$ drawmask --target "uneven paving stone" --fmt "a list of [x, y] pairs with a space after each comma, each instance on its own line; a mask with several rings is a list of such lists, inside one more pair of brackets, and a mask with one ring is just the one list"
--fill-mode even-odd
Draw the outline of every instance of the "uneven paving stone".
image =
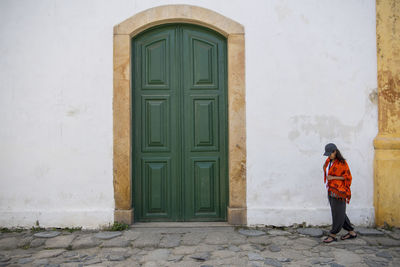
[[50, 262], [49, 261], [48, 259], [39, 259], [35, 260], [32, 264], [35, 266], [41, 266], [46, 265]]
[[253, 244], [251, 245], [252, 249], [250, 250], [254, 251], [256, 250], [261, 252], [266, 250], [266, 245], [264, 244]]
[[77, 249], [83, 249], [95, 247], [99, 245], [100, 243], [100, 241], [96, 239], [89, 235], [84, 236], [80, 237], [79, 237], [74, 240], [71, 245], [72, 249], [76, 250]]
[[254, 244], [258, 244], [266, 246], [270, 245], [272, 243], [272, 239], [268, 236], [267, 236], [263, 235], [265, 236], [248, 237], [247, 240], [250, 243]]
[[201, 253], [197, 253], [190, 256], [190, 258], [194, 259], [198, 261], [207, 261], [210, 257], [210, 253], [208, 252], [205, 252]]
[[245, 236], [235, 233], [236, 234], [232, 234], [228, 240], [229, 244], [232, 245], [239, 245], [247, 243], [247, 239], [246, 236]]
[[31, 241], [30, 246], [32, 248], [36, 248], [40, 247], [44, 245], [47, 239], [43, 238], [35, 238], [35, 239]]
[[143, 259], [145, 262], [150, 261], [161, 261], [168, 260], [169, 256], [171, 252], [170, 250], [166, 249], [155, 249], [154, 251], [150, 251]]
[[181, 244], [184, 245], [196, 245], [203, 241], [203, 240], [206, 236], [206, 233], [204, 232], [189, 232], [191, 233], [187, 233], [182, 237]]
[[378, 258], [379, 257], [385, 258], [391, 261], [393, 258], [391, 254], [389, 252], [385, 251], [382, 251], [375, 254]]
[[303, 250], [302, 253], [304, 256], [309, 257], [317, 257], [320, 255], [317, 253], [313, 252], [309, 250]]
[[323, 231], [321, 229], [317, 228], [300, 228], [296, 230], [298, 231], [297, 232], [301, 234], [306, 235], [313, 237], [321, 237], [323, 235]]
[[270, 235], [277, 236], [284, 236], [291, 235], [291, 233], [287, 231], [274, 229], [270, 229], [272, 230], [268, 230], [268, 232], [266, 232]]
[[33, 237], [32, 236], [28, 236], [26, 237], [25, 237], [18, 241], [18, 247], [21, 248], [25, 248], [29, 247], [31, 242], [33, 239]]
[[[363, 246], [368, 245], [367, 241], [364, 239], [367, 237], [360, 238], [362, 237], [358, 237], [354, 239], [342, 240], [341, 241], [339, 235], [338, 238], [338, 242], [333, 242], [328, 245], [335, 246]], [[322, 238], [321, 241], [322, 243]]]
[[355, 230], [357, 232], [362, 235], [367, 236], [375, 236], [384, 235], [384, 233], [378, 230], [371, 228], [360, 227], [356, 227]]
[[80, 258], [81, 257], [70, 257], [72, 258], [68, 258], [63, 261], [66, 263], [76, 263], [80, 262], [79, 263], [83, 260], [85, 260]]
[[330, 267], [345, 267], [345, 266], [340, 264], [334, 263], [330, 263]]
[[101, 245], [101, 247], [107, 248], [116, 247], [127, 247], [129, 246], [131, 241], [128, 240], [123, 237], [118, 237], [116, 238], [112, 238], [114, 239], [104, 241]]
[[334, 257], [333, 253], [329, 252], [327, 252], [321, 251], [320, 253], [319, 251], [319, 256], [325, 258], [332, 258]]
[[208, 252], [212, 252], [220, 249], [221, 248], [217, 245], [216, 245], [201, 244], [195, 247], [196, 248], [195, 252], [198, 253]]
[[260, 254], [252, 252], [250, 252], [249, 251], [248, 256], [249, 261], [261, 261], [265, 260], [264, 257], [263, 258]]
[[217, 232], [211, 232], [209, 233], [208, 233], [204, 241], [206, 244], [217, 245], [227, 244], [228, 243], [228, 239], [226, 234], [225, 233]]
[[4, 263], [10, 261], [11, 259], [12, 258], [6, 255], [0, 254], [0, 263]]
[[94, 237], [99, 239], [102, 240], [106, 240], [114, 238], [122, 235], [122, 232], [118, 231], [104, 231], [95, 234]]
[[109, 261], [124, 261], [125, 259], [126, 258], [122, 255], [108, 255], [107, 258]]
[[57, 231], [47, 231], [43, 232], [39, 232], [34, 234], [33, 236], [39, 238], [52, 238], [57, 236], [61, 234], [61, 232]]
[[133, 243], [133, 247], [139, 248], [150, 247], [158, 247], [161, 238], [161, 234], [157, 233], [148, 233], [144, 234], [141, 234]]
[[364, 253], [369, 254], [373, 254], [379, 251], [379, 249], [375, 247], [369, 246], [365, 246], [361, 248], [364, 252]]
[[84, 266], [98, 264], [98, 263], [102, 263], [102, 260], [97, 258], [92, 258], [94, 259], [91, 259], [87, 261], [84, 262]]
[[231, 258], [235, 256], [236, 254], [236, 253], [231, 251], [225, 250], [220, 250], [212, 252], [212, 258], [221, 259], [227, 258]]
[[[130, 253], [130, 249], [124, 248], [106, 248], [108, 249], [103, 249], [98, 253], [95, 256], [103, 260], [114, 261], [121, 261], [131, 257], [132, 253]], [[115, 263], [112, 264], [115, 265]]]
[[[207, 261], [200, 265], [196, 265], [199, 266], [210, 266], [214, 267], [223, 266], [240, 266], [233, 263], [233, 259], [211, 259]], [[235, 263], [237, 263], [236, 261]]]
[[384, 267], [389, 265], [390, 264], [386, 261], [382, 259], [375, 258], [369, 257], [365, 257], [364, 259], [364, 263], [368, 265], [370, 267]]
[[144, 267], [159, 267], [160, 265], [161, 264], [157, 262], [153, 262], [151, 261], [152, 262], [147, 262], [142, 265]]
[[304, 257], [301, 250], [297, 250], [293, 247], [287, 247], [280, 252], [279, 253], [279, 257], [284, 257], [291, 258], [293, 260], [299, 260], [304, 259]]
[[45, 258], [49, 258], [56, 257], [62, 254], [62, 253], [66, 251], [62, 249], [57, 249], [53, 250], [44, 250], [40, 251], [36, 254], [34, 256], [35, 258], [40, 259]]
[[52, 238], [49, 239], [45, 241], [45, 248], [53, 249], [56, 248], [66, 248], [70, 246], [72, 242], [75, 237], [74, 235], [62, 235], [64, 236], [59, 236]]
[[242, 244], [244, 245], [240, 245], [239, 247], [241, 251], [252, 251], [256, 248], [253, 247], [253, 244]]
[[33, 262], [34, 259], [32, 258], [22, 258], [18, 260], [18, 264], [25, 264]]
[[240, 248], [239, 247], [235, 245], [232, 245], [228, 247], [228, 250], [235, 252], [239, 252], [240, 250]]
[[179, 234], [168, 234], [163, 237], [159, 245], [159, 247], [164, 248], [171, 248], [179, 246], [179, 245], [181, 241], [181, 235]]
[[173, 253], [177, 255], [186, 255], [195, 253], [195, 252], [197, 248], [198, 247], [192, 246], [179, 246], [181, 247], [177, 247], [173, 249]]
[[299, 238], [293, 242], [296, 244], [294, 248], [297, 249], [305, 249], [313, 247], [319, 244], [319, 242], [312, 240], [308, 238]]
[[18, 246], [19, 240], [15, 237], [7, 237], [9, 238], [4, 238], [0, 240], [0, 251], [3, 250], [9, 250], [16, 249]]
[[266, 258], [268, 259], [265, 259], [264, 263], [267, 265], [278, 267], [281, 267], [282, 265], [282, 263], [275, 259], [271, 258]]
[[240, 229], [238, 232], [243, 235], [248, 236], [258, 236], [265, 235], [267, 234], [263, 231], [248, 229]]
[[371, 246], [380, 246], [392, 247], [396, 247], [400, 246], [400, 240], [397, 240], [386, 237], [382, 237], [381, 236], [377, 237], [363, 237], [364, 240]]
[[332, 249], [330, 247], [326, 246], [319, 246], [312, 248], [311, 251], [314, 252], [330, 252]]
[[[276, 233], [276, 235], [269, 233], [273, 230], [282, 231], [275, 229], [269, 229], [268, 234], [259, 236], [248, 236], [240, 234], [232, 229], [204, 228], [177, 229], [173, 228], [156, 229], [138, 229], [125, 231], [119, 236], [114, 238], [101, 240], [95, 237], [95, 233], [81, 231], [68, 235], [63, 234], [53, 238], [34, 238], [32, 233], [14, 234], [4, 234], [0, 236], [0, 243], [7, 238], [14, 238], [18, 239], [18, 245], [28, 249], [16, 249], [0, 251], [0, 266], [54, 266], [71, 267], [91, 265], [96, 266], [186, 266], [199, 266], [203, 265], [220, 266], [276, 266], [280, 264], [284, 266], [355, 266], [359, 267], [374, 266], [400, 266], [400, 246], [397, 245], [400, 240], [390, 237], [390, 233], [397, 233], [397, 228], [393, 231], [382, 231], [383, 235], [364, 236], [360, 234], [358, 238], [344, 241], [340, 240], [329, 244], [324, 244], [316, 238], [309, 236], [305, 237], [297, 232], [297, 229], [289, 228], [286, 234]], [[95, 240], [94, 247], [70, 251], [61, 249], [62, 253], [57, 256], [41, 258], [40, 253], [54, 253], [49, 248], [58, 247], [49, 245], [65, 238], [77, 237], [67, 246], [63, 244], [62, 248], [71, 248], [77, 241], [87, 238], [92, 247]], [[136, 247], [132, 248], [125, 247], [126, 243], [117, 243], [121, 241], [132, 243], [143, 236], [156, 236], [158, 241], [154, 246], [146, 245], [140, 248]], [[31, 248], [25, 247], [29, 242], [46, 243], [46, 245], [38, 248]], [[194, 259], [192, 255], [204, 254], [209, 256], [208, 260]], [[258, 260], [249, 260], [255, 258], [249, 257], [249, 252], [259, 256]], [[115, 243], [109, 248], [103, 247], [105, 243]], [[232, 244], [232, 240], [237, 240], [237, 245]], [[188, 246], [182, 243], [193, 244]], [[167, 248], [158, 248], [165, 245]], [[219, 235], [212, 238], [211, 235]], [[147, 242], [143, 239], [139, 242]], [[165, 254], [160, 253], [164, 250]], [[221, 240], [225, 240], [222, 244]]]
[[78, 255], [79, 254], [75, 251], [66, 251], [63, 253], [63, 257], [66, 258], [68, 258], [73, 257]]
[[388, 234], [391, 238], [395, 239], [400, 240], [400, 233], [398, 232], [392, 232]]
[[341, 264], [347, 266], [353, 266], [358, 264], [362, 262], [362, 258], [357, 254], [347, 250], [343, 249], [337, 249], [332, 251], [333, 255], [334, 254], [336, 260], [335, 261], [336, 263]]
[[274, 252], [280, 252], [281, 250], [282, 249], [278, 246], [273, 244], [268, 247], [269, 251]]
[[284, 263], [290, 262], [293, 260], [289, 258], [278, 258], [276, 259], [280, 262], [286, 262]]
[[320, 265], [324, 265], [329, 264], [333, 262], [334, 262], [334, 258], [330, 258], [318, 257], [320, 258], [315, 258], [310, 261], [311, 264], [315, 265], [319, 264]]
[[268, 242], [269, 240], [271, 244], [274, 244], [280, 246], [291, 246], [293, 245], [295, 241], [292, 239], [290, 239], [286, 236], [275, 236], [277, 237], [272, 237], [268, 238]]
[[182, 261], [181, 260], [185, 257], [182, 255], [176, 255], [170, 254], [168, 257], [167, 261], [176, 262]]
[[128, 230], [123, 232], [123, 236], [128, 240], [132, 241], [136, 239], [140, 236], [140, 232], [135, 231], [131, 230]]

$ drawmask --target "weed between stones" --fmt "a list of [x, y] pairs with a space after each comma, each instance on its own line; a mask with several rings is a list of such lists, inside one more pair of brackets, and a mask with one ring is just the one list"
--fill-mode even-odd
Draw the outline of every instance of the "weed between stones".
[[110, 225], [103, 230], [112, 231], [123, 231], [129, 229], [129, 225], [125, 223], [119, 222], [114, 222], [114, 224], [112, 225]]

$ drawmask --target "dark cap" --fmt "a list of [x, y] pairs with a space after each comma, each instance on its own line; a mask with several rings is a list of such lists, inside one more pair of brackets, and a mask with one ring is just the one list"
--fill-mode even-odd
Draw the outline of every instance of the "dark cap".
[[325, 153], [322, 155], [327, 156], [328, 156], [336, 150], [337, 150], [337, 148], [335, 144], [331, 143], [330, 143], [326, 145], [325, 148]]

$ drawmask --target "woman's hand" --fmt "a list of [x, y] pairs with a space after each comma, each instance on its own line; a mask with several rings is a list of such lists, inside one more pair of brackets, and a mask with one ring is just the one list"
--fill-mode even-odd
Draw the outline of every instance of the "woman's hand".
[[327, 178], [328, 182], [330, 180], [344, 180], [344, 178], [340, 176], [336, 176], [328, 175]]

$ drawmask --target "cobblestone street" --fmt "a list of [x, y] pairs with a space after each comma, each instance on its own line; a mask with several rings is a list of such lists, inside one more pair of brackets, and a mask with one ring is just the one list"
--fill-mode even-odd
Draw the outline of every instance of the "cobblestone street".
[[0, 234], [0, 266], [204, 266], [330, 266], [334, 267], [343, 266], [400, 266], [400, 229], [389, 231], [380, 229], [364, 228], [356, 228], [358, 235], [356, 239], [334, 242], [330, 244], [322, 244], [322, 240], [327, 228], [286, 228], [282, 229], [270, 228], [247, 229], [237, 228], [223, 224], [216, 224], [206, 227], [192, 227], [188, 224], [171, 227], [162, 227], [134, 226], [127, 230], [119, 232], [95, 231], [77, 231], [71, 232], [64, 230], [32, 233], [28, 230]]

